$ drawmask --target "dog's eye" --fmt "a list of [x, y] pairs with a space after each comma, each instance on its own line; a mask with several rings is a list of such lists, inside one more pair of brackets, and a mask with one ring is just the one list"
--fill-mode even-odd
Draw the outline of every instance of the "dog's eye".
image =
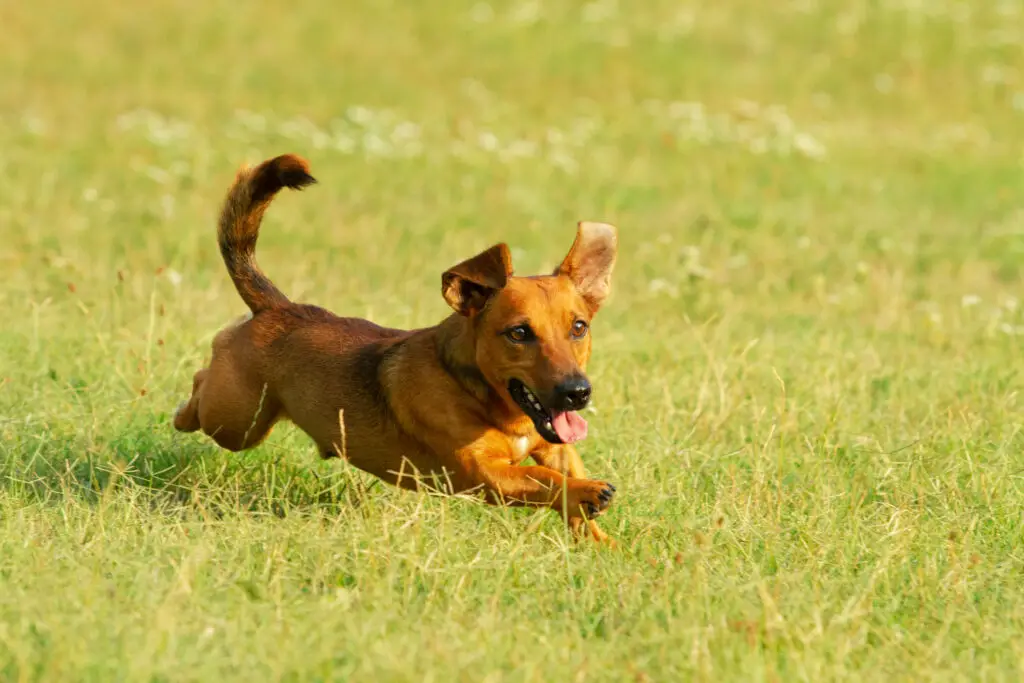
[[505, 336], [512, 341], [518, 343], [522, 343], [530, 341], [534, 338], [533, 330], [527, 325], [519, 325], [508, 329], [505, 333]]
[[577, 339], [583, 338], [587, 333], [588, 329], [588, 325], [584, 320], [578, 320], [574, 322], [572, 329], [572, 336]]

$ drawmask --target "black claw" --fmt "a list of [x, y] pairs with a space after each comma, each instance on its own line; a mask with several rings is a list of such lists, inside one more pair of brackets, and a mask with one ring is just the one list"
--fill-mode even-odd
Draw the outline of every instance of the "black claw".
[[610, 491], [616, 491], [616, 487], [612, 484], [608, 483], [610, 484], [607, 484], [608, 488], [612, 490]]
[[588, 513], [588, 516], [592, 517], [596, 515], [597, 509], [593, 504], [587, 503], [585, 507]]

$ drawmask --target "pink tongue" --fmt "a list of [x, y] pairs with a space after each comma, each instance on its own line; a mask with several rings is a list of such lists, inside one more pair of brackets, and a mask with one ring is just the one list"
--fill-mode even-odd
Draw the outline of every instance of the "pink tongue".
[[559, 438], [565, 443], [573, 443], [583, 439], [587, 436], [588, 426], [586, 421], [575, 412], [571, 411], [565, 412], [557, 412], [553, 414], [552, 425]]

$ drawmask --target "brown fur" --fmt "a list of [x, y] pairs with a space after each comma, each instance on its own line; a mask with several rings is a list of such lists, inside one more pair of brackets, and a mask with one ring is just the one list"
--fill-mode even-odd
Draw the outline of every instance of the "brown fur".
[[[502, 243], [448, 270], [442, 277], [442, 295], [456, 312], [434, 327], [409, 331], [384, 328], [363, 319], [338, 317], [321, 308], [290, 302], [259, 269], [253, 256], [261, 219], [274, 195], [283, 187], [301, 188], [314, 182], [305, 160], [287, 154], [240, 172], [225, 201], [219, 225], [219, 242], [226, 266], [239, 293], [254, 315], [221, 331], [214, 339], [210, 364], [195, 374], [191, 397], [179, 407], [173, 423], [180, 432], [202, 430], [224, 448], [238, 452], [262, 442], [278, 420], [289, 418], [313, 439], [324, 458], [344, 455], [351, 464], [395, 485], [411, 489], [426, 486], [452, 492], [480, 490], [491, 503], [549, 506], [562, 512], [575, 533], [588, 528], [596, 540], [608, 539], [592, 519], [609, 505], [615, 487], [587, 477], [575, 447], [545, 441], [506, 388], [511, 377], [523, 381], [544, 400], [562, 379], [582, 375], [590, 354], [590, 335], [575, 338], [570, 332], [577, 321], [589, 322], [606, 296], [616, 248], [614, 227], [581, 222], [571, 251], [553, 276], [513, 277], [509, 249]], [[531, 344], [514, 344], [502, 332], [527, 320], [537, 337]], [[527, 456], [538, 464], [524, 467]]]

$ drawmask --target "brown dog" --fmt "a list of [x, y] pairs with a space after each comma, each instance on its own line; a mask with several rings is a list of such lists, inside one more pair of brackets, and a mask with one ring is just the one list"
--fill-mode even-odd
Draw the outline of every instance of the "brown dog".
[[[551, 276], [514, 277], [507, 245], [498, 244], [447, 271], [442, 275], [442, 294], [456, 312], [435, 327], [410, 331], [387, 329], [362, 319], [338, 317], [319, 307], [293, 303], [259, 270], [254, 253], [262, 216], [281, 187], [300, 189], [315, 182], [304, 159], [285, 154], [240, 172], [223, 205], [218, 232], [220, 249], [231, 278], [253, 316], [215, 336], [210, 366], [195, 373], [191, 398], [176, 410], [174, 428], [187, 432], [201, 429], [227, 450], [238, 451], [260, 444], [278, 420], [289, 418], [315, 441], [323, 457], [343, 456], [356, 467], [405, 489], [425, 486], [453, 493], [481, 489], [489, 502], [552, 507], [561, 511], [577, 535], [587, 527], [598, 541], [608, 538], [592, 520], [607, 508], [616, 490], [610, 483], [586, 478], [580, 456], [571, 444], [587, 436], [587, 422], [576, 412], [588, 404], [592, 388], [583, 372], [590, 354], [589, 323], [608, 294], [616, 252], [616, 230], [607, 224], [580, 222], [574, 244], [557, 271]], [[520, 466], [529, 455], [536, 466]]]

